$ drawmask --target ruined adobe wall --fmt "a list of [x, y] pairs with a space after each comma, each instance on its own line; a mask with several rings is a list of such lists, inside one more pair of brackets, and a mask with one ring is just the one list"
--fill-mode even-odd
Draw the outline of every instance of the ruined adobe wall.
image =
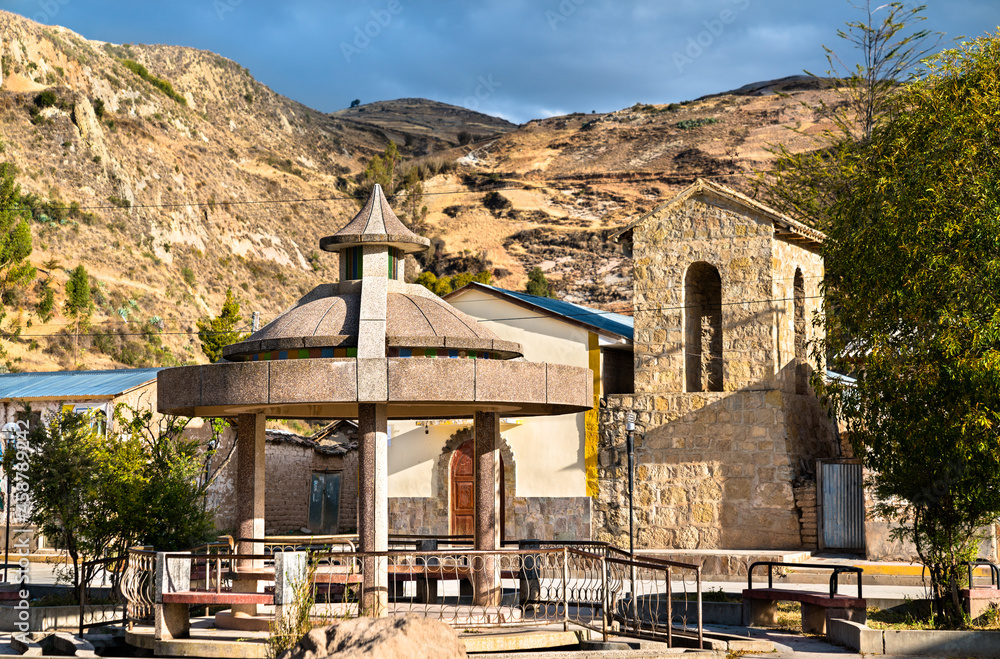
[[[308, 525], [309, 500], [313, 471], [341, 471], [338, 532], [354, 532], [357, 527], [357, 505], [358, 475], [357, 450], [341, 456], [323, 454], [307, 446], [285, 441], [274, 441], [269, 438], [265, 445], [265, 533], [270, 535], [297, 532]], [[216, 527], [219, 531], [233, 533], [237, 527], [235, 493], [236, 461], [235, 456], [209, 490], [208, 507], [213, 510]], [[228, 433], [216, 458], [220, 463], [231, 442]]]
[[635, 392], [685, 392], [684, 326], [685, 276], [692, 263], [706, 262], [718, 269], [722, 284], [723, 390], [733, 391], [772, 379], [775, 372], [775, 357], [773, 311], [769, 302], [772, 294], [771, 278], [773, 230], [770, 220], [747, 213], [747, 209], [713, 197], [700, 196], [646, 219], [634, 228]]

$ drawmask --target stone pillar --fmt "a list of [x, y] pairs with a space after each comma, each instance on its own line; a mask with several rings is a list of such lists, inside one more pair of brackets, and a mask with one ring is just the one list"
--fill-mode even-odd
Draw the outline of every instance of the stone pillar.
[[[359, 462], [359, 492], [358, 527], [360, 550], [364, 552], [384, 552], [388, 550], [387, 452], [387, 406], [383, 403], [360, 403], [358, 407]], [[362, 607], [362, 615], [379, 616], [385, 615], [388, 599], [387, 562], [385, 558], [365, 558], [363, 562]]]
[[[474, 449], [475, 531], [475, 549], [482, 551], [495, 551], [500, 548], [500, 492], [499, 473], [500, 457], [499, 453], [500, 433], [498, 412], [477, 412], [474, 419], [475, 429]], [[495, 556], [477, 556], [473, 562], [474, 572], [474, 602], [480, 605], [498, 605], [502, 595], [499, 571]]]
[[[236, 504], [239, 538], [262, 538], [264, 534], [265, 490], [265, 414], [240, 414], [237, 418], [237, 453]], [[254, 579], [234, 579], [233, 592], [259, 592], [264, 583]], [[262, 543], [239, 542], [236, 549], [238, 554], [263, 554]], [[257, 604], [241, 604], [232, 606], [233, 615], [257, 615]], [[238, 570], [257, 571], [263, 567], [261, 561], [243, 560], [237, 562]]]

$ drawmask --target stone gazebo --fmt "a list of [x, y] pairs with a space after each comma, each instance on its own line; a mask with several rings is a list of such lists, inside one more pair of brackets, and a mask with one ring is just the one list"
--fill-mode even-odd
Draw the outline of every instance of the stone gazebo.
[[[319, 241], [323, 250], [340, 252], [340, 283], [322, 284], [245, 341], [227, 347], [219, 363], [166, 369], [158, 374], [158, 410], [164, 414], [237, 418], [237, 510], [240, 537], [258, 539], [264, 536], [265, 418], [358, 419], [360, 476], [358, 527], [361, 552], [385, 552], [388, 548], [387, 453], [387, 419], [473, 418], [475, 427], [475, 550], [499, 550], [499, 416], [553, 415], [579, 412], [591, 408], [593, 380], [590, 369], [524, 361], [520, 344], [505, 341], [419, 285], [404, 283], [404, 256], [427, 249], [430, 241], [409, 231], [392, 212], [380, 186], [376, 185], [365, 207], [340, 231]], [[387, 599], [386, 562], [371, 558], [364, 560], [362, 608], [369, 612], [383, 612]], [[484, 603], [498, 597], [499, 575], [478, 577], [475, 598]], [[242, 542], [239, 553], [254, 553], [255, 543]], [[256, 590], [256, 582], [243, 582], [233, 587]]]

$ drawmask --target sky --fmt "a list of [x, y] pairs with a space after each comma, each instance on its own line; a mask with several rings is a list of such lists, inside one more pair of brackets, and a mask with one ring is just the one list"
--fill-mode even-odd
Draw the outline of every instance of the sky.
[[[346, 108], [356, 98], [363, 103], [407, 97], [423, 97], [506, 118], [516, 123], [573, 112], [608, 112], [641, 103], [679, 102], [765, 80], [808, 72], [823, 74], [829, 69], [822, 45], [830, 46], [848, 63], [856, 62], [856, 52], [836, 35], [846, 21], [860, 20], [866, 15], [846, 0], [340, 0], [321, 2], [317, 0], [2, 0], [0, 7], [43, 23], [62, 25], [90, 39], [122, 43], [157, 43], [188, 46], [213, 51], [246, 66], [258, 80], [278, 92], [324, 113]], [[945, 41], [995, 32], [1000, 24], [1000, 0], [927, 0], [925, 27], [945, 33]]]

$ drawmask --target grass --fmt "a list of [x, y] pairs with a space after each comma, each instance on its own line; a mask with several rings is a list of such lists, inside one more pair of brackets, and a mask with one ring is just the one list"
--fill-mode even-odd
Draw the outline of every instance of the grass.
[[[726, 593], [721, 587], [715, 589], [711, 589], [702, 593], [702, 602], [740, 603], [742, 599], [739, 595]], [[696, 593], [678, 593], [674, 592], [671, 599], [679, 601], [697, 601], [697, 597]]]
[[871, 629], [890, 630], [941, 630], [958, 629], [981, 630], [1000, 630], [1000, 610], [994, 607], [974, 620], [967, 620], [965, 625], [957, 627], [950, 624], [945, 619], [936, 619], [933, 615], [928, 617], [917, 616], [910, 612], [904, 611], [880, 610], [869, 607], [867, 624]]

